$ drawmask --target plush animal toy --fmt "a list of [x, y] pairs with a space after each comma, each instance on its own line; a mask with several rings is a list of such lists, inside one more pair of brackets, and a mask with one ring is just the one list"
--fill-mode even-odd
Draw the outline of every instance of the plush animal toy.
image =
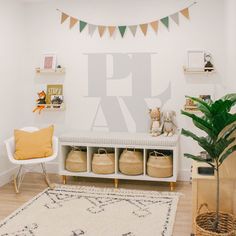
[[45, 108], [46, 102], [46, 93], [43, 91], [42, 91], [38, 93], [38, 99], [36, 100], [37, 104], [37, 107], [32, 111], [34, 112], [38, 111], [39, 113], [39, 115], [44, 108]]
[[160, 108], [155, 108], [153, 109], [149, 109], [150, 119], [151, 117], [151, 123], [150, 132], [152, 136], [157, 136], [161, 135], [163, 126], [161, 123], [161, 115]]
[[175, 132], [176, 126], [174, 122], [174, 116], [176, 116], [176, 115], [175, 111], [164, 111], [163, 114], [163, 128], [164, 136], [173, 136]]

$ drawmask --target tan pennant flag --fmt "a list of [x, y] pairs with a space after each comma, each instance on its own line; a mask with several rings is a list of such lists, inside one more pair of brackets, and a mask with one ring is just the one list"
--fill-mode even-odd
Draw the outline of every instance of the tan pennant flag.
[[189, 12], [189, 8], [186, 8], [180, 11], [182, 14], [184, 16], [188, 19], [190, 19]]
[[66, 14], [62, 12], [61, 15], [61, 24], [62, 24], [66, 21], [69, 16], [69, 15]]
[[133, 36], [135, 37], [137, 30], [137, 25], [132, 25], [130, 26], [129, 27], [129, 28]]
[[93, 35], [97, 27], [96, 25], [90, 24], [88, 26], [88, 31], [90, 36], [94, 36]]
[[147, 32], [148, 24], [141, 24], [140, 26], [141, 30], [146, 37]]
[[158, 29], [158, 21], [154, 21], [150, 23], [151, 26], [156, 33], [157, 33]]
[[116, 26], [109, 26], [108, 29], [110, 36], [111, 37], [112, 37], [116, 29]]
[[98, 29], [100, 37], [103, 37], [106, 27], [104, 26], [98, 26]]
[[78, 21], [79, 20], [73, 17], [70, 17], [70, 29], [72, 29]]

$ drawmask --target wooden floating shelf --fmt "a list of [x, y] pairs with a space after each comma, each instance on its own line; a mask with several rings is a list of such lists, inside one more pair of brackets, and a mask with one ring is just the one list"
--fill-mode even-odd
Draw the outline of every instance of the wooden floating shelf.
[[[65, 104], [63, 103], [61, 104], [45, 104], [45, 106], [45, 108], [41, 111], [64, 111], [65, 109]], [[36, 104], [36, 106], [43, 105], [44, 105], [44, 104]]]
[[[214, 68], [198, 68], [200, 69], [196, 68], [192, 69], [193, 68], [188, 68], [184, 66], [183, 69], [185, 74], [192, 74], [201, 75], [199, 74], [206, 75], [211, 75], [217, 72], [216, 71]], [[213, 71], [205, 71], [206, 69], [211, 70]]]
[[66, 70], [65, 68], [56, 68], [55, 70], [53, 69], [47, 69], [37, 68], [35, 70], [37, 75], [38, 74], [56, 74], [60, 75], [61, 74], [65, 74]]

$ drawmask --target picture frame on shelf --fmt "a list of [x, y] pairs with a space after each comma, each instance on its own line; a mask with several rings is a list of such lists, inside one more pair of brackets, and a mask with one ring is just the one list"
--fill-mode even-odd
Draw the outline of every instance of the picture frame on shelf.
[[187, 53], [187, 61], [188, 59], [187, 66], [188, 70], [198, 72], [204, 72], [205, 70], [205, 52], [202, 50], [188, 50]]
[[50, 53], [46, 54], [43, 54], [42, 67], [42, 69], [47, 70], [56, 70], [56, 62], [57, 58], [56, 54]]

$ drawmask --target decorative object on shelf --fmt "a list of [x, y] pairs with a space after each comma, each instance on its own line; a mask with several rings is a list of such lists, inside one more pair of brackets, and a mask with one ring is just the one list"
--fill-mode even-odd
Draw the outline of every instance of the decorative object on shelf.
[[156, 107], [157, 108], [149, 109], [150, 119], [151, 117], [151, 123], [150, 132], [152, 136], [157, 136], [161, 135], [163, 127], [163, 124], [161, 122], [161, 113], [160, 108]]
[[72, 147], [72, 149], [69, 153], [66, 160], [66, 166], [65, 164], [66, 170], [74, 172], [86, 172], [87, 170], [87, 152], [80, 149], [81, 148], [76, 147]]
[[214, 67], [211, 61], [212, 59], [212, 57], [210, 53], [205, 53], [205, 65], [204, 70], [207, 72], [212, 72], [214, 69]]
[[209, 103], [212, 101], [211, 96], [212, 95], [201, 95], [199, 96], [204, 102]]
[[40, 115], [41, 113], [41, 112], [44, 108], [45, 110], [46, 104], [46, 93], [43, 91], [42, 91], [38, 93], [38, 99], [36, 100], [37, 104], [36, 108], [32, 111], [34, 112], [38, 111]]
[[96, 174], [113, 174], [115, 171], [115, 154], [113, 153], [108, 153], [106, 149], [102, 148], [99, 148], [98, 151], [98, 153], [94, 153], [93, 155], [92, 166], [92, 171]]
[[200, 117], [185, 111], [181, 111], [182, 114], [191, 118], [195, 126], [207, 134], [207, 137], [200, 137], [188, 130], [182, 129], [182, 136], [190, 137], [200, 145], [209, 155], [213, 161], [212, 163], [207, 159], [202, 158], [201, 156], [197, 156], [185, 153], [184, 156], [193, 160], [206, 163], [215, 169], [216, 187], [216, 211], [214, 212], [199, 213], [195, 219], [197, 235], [220, 235], [235, 235], [235, 222], [236, 220], [231, 214], [220, 212], [220, 177], [219, 173], [221, 168], [220, 168], [223, 163], [230, 155], [236, 151], [235, 138], [233, 135], [236, 129], [236, 113], [230, 113], [231, 109], [236, 103], [236, 94], [229, 94], [214, 102], [208, 103], [204, 102], [201, 98], [189, 97], [192, 100], [198, 105], [198, 109], [204, 114]]
[[188, 58], [188, 67], [187, 65], [188, 70], [196, 72], [202, 72], [204, 71], [205, 63], [205, 59], [204, 61], [205, 56], [205, 52], [200, 50], [191, 50], [187, 52]]
[[173, 136], [177, 127], [175, 123], [174, 122], [174, 117], [176, 116], [176, 112], [174, 111], [164, 111], [163, 114], [163, 128], [164, 136]]
[[149, 154], [149, 158], [147, 164], [147, 174], [152, 177], [159, 178], [164, 178], [171, 177], [173, 174], [173, 160], [172, 156], [163, 154], [163, 153], [156, 151], [154, 151]]
[[119, 160], [119, 169], [122, 174], [129, 175], [139, 175], [143, 174], [143, 156], [142, 152], [134, 150], [131, 150], [133, 151], [127, 149], [122, 152], [122, 153]]
[[[47, 104], [52, 104], [52, 102], [53, 98], [55, 102], [55, 97], [56, 99], [58, 102], [58, 99], [59, 98], [59, 99], [63, 101], [63, 85], [61, 84], [49, 84], [51, 85], [47, 85]], [[58, 97], [58, 98], [57, 99], [56, 97]], [[60, 103], [56, 103], [58, 104]], [[60, 104], [62, 104], [61, 102]]]
[[43, 58], [42, 68], [46, 70], [55, 70], [56, 68], [56, 54], [45, 54], [44, 53]]
[[158, 29], [158, 23], [161, 22], [163, 26], [169, 29], [170, 21], [170, 19], [174, 21], [178, 26], [179, 24], [179, 16], [180, 14], [189, 20], [190, 18], [189, 8], [193, 6], [198, 2], [195, 1], [187, 7], [167, 16], [160, 19], [153, 20], [149, 22], [146, 22], [135, 25], [102, 25], [89, 23], [83, 20], [81, 20], [66, 13], [58, 9], [57, 9], [61, 14], [61, 24], [63, 24], [68, 18], [69, 20], [69, 28], [72, 29], [78, 22], [79, 26], [79, 30], [80, 34], [88, 25], [88, 31], [90, 36], [92, 36], [97, 28], [100, 36], [102, 38], [104, 34], [107, 29], [109, 32], [110, 37], [112, 37], [113, 36], [115, 31], [119, 32], [122, 38], [123, 38], [128, 28], [134, 37], [135, 36], [137, 31], [138, 26], [142, 32], [145, 37], [147, 34], [148, 27], [151, 27], [154, 32], [157, 33]]
[[60, 108], [62, 103], [63, 103], [63, 96], [61, 95], [51, 95], [51, 103], [53, 106], [53, 108]]

